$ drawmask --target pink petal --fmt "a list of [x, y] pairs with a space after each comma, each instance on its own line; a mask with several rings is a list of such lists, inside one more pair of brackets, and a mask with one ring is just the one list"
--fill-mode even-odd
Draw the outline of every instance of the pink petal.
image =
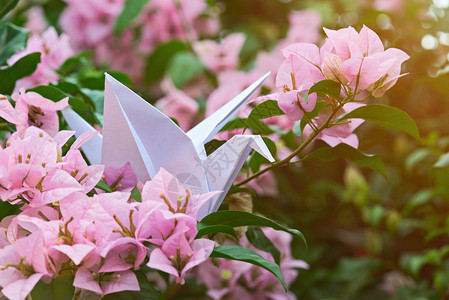
[[10, 284], [2, 289], [1, 293], [9, 299], [14, 300], [24, 300], [33, 289], [37, 282], [42, 278], [43, 274], [36, 273], [32, 275], [26, 279], [20, 279]]
[[343, 61], [347, 60], [350, 56], [350, 53], [348, 43], [349, 40], [355, 40], [359, 38], [359, 34], [357, 32], [352, 26], [338, 30], [332, 30], [325, 28], [323, 28], [330, 41], [334, 47], [336, 53], [340, 58]]
[[82, 244], [68, 245], [62, 244], [64, 245], [57, 245], [50, 247], [66, 255], [72, 260], [75, 265], [79, 265], [84, 258], [94, 249], [97, 247], [94, 245], [86, 244]]
[[55, 142], [59, 145], [58, 146], [62, 147], [69, 139], [71, 137], [75, 134], [75, 131], [65, 130], [61, 130], [63, 131], [59, 131], [55, 136], [54, 134], [53, 141]]
[[192, 245], [193, 254], [192, 256], [181, 272], [181, 278], [183, 278], [184, 277], [186, 272], [196, 266], [208, 259], [214, 248], [215, 244], [215, 242], [211, 240], [205, 239], [198, 239], [193, 241], [191, 245]]
[[7, 122], [15, 124], [17, 123], [17, 116], [16, 112], [9, 101], [6, 98], [5, 100], [1, 94], [0, 96], [0, 117], [6, 120]]
[[363, 25], [363, 27], [360, 32], [360, 34], [359, 34], [363, 44], [362, 43], [363, 50], [368, 56], [373, 54], [376, 53], [382, 52], [384, 51], [384, 47], [382, 42], [380, 38], [374, 31], [367, 27], [368, 26]]
[[173, 275], [178, 278], [179, 274], [177, 270], [173, 267], [172, 263], [158, 247], [151, 252], [149, 261], [147, 264], [148, 267], [156, 269], [172, 275]]
[[125, 271], [130, 269], [134, 266], [131, 264], [127, 263], [124, 259], [120, 258], [117, 254], [112, 254], [114, 255], [107, 256], [104, 262], [104, 263], [100, 269], [99, 272], [110, 272]]
[[124, 291], [140, 291], [139, 283], [135, 274], [131, 271], [124, 271], [120, 272], [116, 272], [112, 274], [118, 276], [118, 278], [114, 277], [107, 281], [101, 283], [104, 295], [117, 292]]
[[103, 292], [98, 282], [94, 280], [94, 278], [90, 270], [86, 268], [82, 267], [80, 268], [79, 268], [75, 275], [73, 286], [78, 288], [83, 289], [89, 290], [99, 294], [103, 294]]
[[83, 144], [89, 140], [89, 139], [98, 134], [98, 132], [94, 131], [86, 131], [88, 132], [83, 132], [76, 140], [73, 144], [72, 143], [71, 149], [75, 150], [80, 148]]

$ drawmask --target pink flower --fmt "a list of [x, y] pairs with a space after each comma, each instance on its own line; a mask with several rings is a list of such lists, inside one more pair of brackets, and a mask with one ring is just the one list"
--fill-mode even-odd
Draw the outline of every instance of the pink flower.
[[[358, 148], [359, 142], [356, 134], [352, 132], [365, 121], [362, 119], [353, 119], [345, 123], [326, 128], [315, 137], [322, 140], [332, 147], [334, 147], [340, 143], [344, 143], [354, 148]], [[318, 118], [314, 119], [313, 122], [318, 127], [322, 125], [328, 117], [332, 110], [328, 107], [326, 107], [320, 111]], [[335, 120], [339, 116], [346, 114], [355, 109], [363, 105], [358, 103], [347, 103], [333, 118]], [[307, 124], [303, 133], [305, 137], [309, 136], [313, 129]]]
[[68, 98], [64, 98], [57, 103], [45, 98], [39, 94], [34, 92], [25, 92], [25, 88], [21, 88], [19, 92], [14, 93], [11, 97], [16, 103], [15, 110], [16, 119], [14, 124], [17, 126], [17, 133], [22, 134], [28, 126], [33, 125], [42, 129], [52, 136], [53, 136], [59, 131], [59, 119], [57, 113], [57, 111], [61, 110], [68, 106]]
[[239, 54], [245, 40], [245, 36], [240, 33], [236, 33], [226, 36], [220, 43], [210, 40], [205, 40], [199, 41], [193, 44], [193, 47], [195, 51], [206, 66], [206, 67], [215, 72], [220, 71], [226, 70], [233, 69], [238, 66], [239, 58]]
[[98, 133], [95, 132], [86, 132], [81, 134], [78, 139], [74, 142], [69, 150], [66, 154], [63, 159], [64, 164], [61, 168], [68, 173], [80, 183], [83, 186], [85, 194], [92, 190], [101, 179], [105, 167], [102, 165], [88, 165], [82, 156], [79, 148], [83, 144], [94, 135]]
[[[297, 299], [292, 293], [285, 293], [283, 286], [273, 274], [266, 270], [243, 262], [220, 259], [214, 259], [214, 262], [208, 261], [200, 265], [198, 269], [198, 276], [201, 282], [205, 283], [208, 288], [208, 295], [213, 299], [273, 299]], [[292, 257], [290, 248], [291, 244], [291, 236], [287, 233], [274, 230], [270, 228], [262, 228], [265, 234], [281, 252], [281, 256], [280, 267], [285, 281], [288, 287], [294, 281], [298, 273], [297, 268], [304, 269], [308, 269], [308, 264], [301, 260], [297, 260]], [[242, 237], [239, 242], [240, 245], [251, 249], [258, 253], [265, 259], [270, 261], [274, 261], [270, 254], [259, 250], [253, 247], [249, 242], [246, 237]]]
[[120, 168], [106, 167], [104, 173], [104, 179], [107, 184], [111, 187], [112, 191], [120, 191], [127, 192], [132, 190], [137, 184], [137, 178], [131, 167], [130, 163], [128, 162]]
[[29, 29], [32, 33], [40, 34], [43, 33], [48, 26], [48, 24], [45, 18], [44, 12], [41, 6], [32, 6], [31, 8], [27, 10], [27, 21], [25, 25], [25, 27]]
[[[34, 272], [31, 266], [27, 264], [22, 260], [20, 255], [12, 245], [10, 245], [0, 250], [0, 285], [2, 288], [1, 293], [9, 299], [16, 300], [24, 300], [44, 274]], [[24, 272], [19, 271], [21, 266]]]
[[142, 202], [149, 201], [153, 202], [156, 205], [162, 205], [163, 209], [174, 214], [177, 213], [182, 213], [196, 218], [196, 215], [200, 207], [208, 200], [219, 192], [211, 192], [203, 194], [194, 194], [189, 190], [184, 188], [176, 178], [162, 167], [151, 181], [146, 182], [142, 191]]
[[[378, 89], [372, 94], [376, 96], [381, 95], [396, 82], [399, 76], [401, 64], [409, 58], [404, 52], [396, 48], [392, 48], [385, 51], [382, 43], [378, 35], [373, 31], [364, 25], [359, 34], [354, 28], [350, 27], [338, 30], [334, 30], [324, 29], [328, 37], [328, 41], [323, 46], [321, 50], [322, 55], [328, 56], [325, 66], [336, 69], [340, 67], [341, 73], [334, 70], [335, 76], [344, 84], [347, 78], [350, 88], [360, 90], [369, 90]], [[335, 63], [329, 63], [329, 55], [328, 52], [335, 53], [340, 60], [335, 58], [331, 59]]]
[[190, 243], [188, 242], [189, 237], [186, 237], [185, 233], [188, 229], [178, 225], [175, 230], [175, 231], [164, 243], [161, 248], [157, 248], [152, 251], [150, 255], [150, 259], [147, 265], [152, 268], [157, 269], [175, 276], [177, 282], [183, 284], [184, 282], [184, 277], [187, 271], [206, 260], [211, 254], [215, 244], [213, 241], [206, 239], [197, 239]]
[[120, 13], [122, 11], [124, 0], [102, 0], [98, 1], [82, 0], [66, 0], [67, 6], [61, 15], [60, 22], [62, 29], [69, 35], [74, 46], [78, 49], [91, 49], [102, 42], [113, 34], [112, 29], [116, 18]]
[[89, 290], [102, 295], [128, 290], [133, 291], [139, 291], [140, 289], [136, 275], [131, 271], [125, 271], [109, 273], [102, 273], [98, 272], [98, 266], [90, 268], [82, 267], [77, 270], [73, 284], [77, 288]]
[[286, 116], [290, 119], [295, 121], [301, 119], [304, 115], [304, 111], [309, 112], [313, 110], [315, 106], [316, 102], [316, 94], [314, 93], [308, 96], [307, 101], [302, 97], [307, 95], [307, 90], [303, 91], [299, 91], [293, 90], [294, 91], [289, 91], [280, 95], [278, 99], [278, 104], [280, 109], [285, 112]]
[[12, 65], [21, 58], [33, 52], [41, 52], [41, 60], [36, 70], [31, 76], [21, 79], [16, 82], [16, 89], [19, 87], [30, 88], [39, 85], [46, 85], [51, 82], [55, 82], [59, 79], [56, 71], [64, 61], [73, 56], [74, 52], [69, 43], [69, 39], [67, 35], [63, 34], [59, 37], [56, 31], [53, 27], [49, 27], [42, 35], [33, 34], [28, 40], [26, 49], [14, 55], [7, 61], [8, 65]]
[[386, 11], [392, 13], [399, 13], [403, 12], [405, 4], [403, 0], [375, 0], [373, 6], [374, 4], [375, 9], [381, 11]]
[[174, 38], [178, 38], [182, 39], [187, 38], [195, 40], [196, 38], [196, 32], [192, 30], [194, 22], [205, 9], [206, 8], [206, 4], [204, 0], [191, 0], [189, 1], [183, 0], [175, 2], [162, 0], [152, 0], [146, 7], [146, 8], [142, 13], [139, 21], [142, 25], [142, 30], [141, 43], [138, 47], [143, 51], [149, 51], [155, 44], [169, 40]]
[[287, 35], [286, 39], [282, 43], [283, 45], [287, 44], [298, 43], [315, 43], [319, 40], [320, 36], [321, 15], [315, 11], [311, 10], [302, 10], [304, 11], [292, 12], [289, 16], [289, 20], [290, 26]]

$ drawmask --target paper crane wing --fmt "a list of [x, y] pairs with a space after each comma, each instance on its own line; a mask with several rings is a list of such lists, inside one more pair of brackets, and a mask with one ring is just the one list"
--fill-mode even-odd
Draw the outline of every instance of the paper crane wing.
[[192, 186], [194, 181], [199, 185], [195, 187], [203, 192], [208, 192], [207, 183], [201, 161], [190, 139], [172, 120], [132, 91], [109, 75], [106, 75], [103, 129], [102, 163], [108, 166], [120, 166], [129, 161], [139, 180], [149, 180], [162, 167], [176, 176], [187, 177]]
[[204, 148], [204, 144], [210, 140], [235, 114], [249, 99], [255, 91], [270, 74], [270, 72], [268, 72], [247, 88], [208, 117], [186, 133], [192, 141], [201, 157], [206, 159], [206, 154]]
[[210, 190], [220, 190], [224, 192], [216, 196], [202, 206], [198, 212], [197, 219], [200, 220], [205, 216], [218, 209], [232, 184], [239, 172], [251, 150], [254, 149], [270, 161], [273, 162], [274, 160], [269, 150], [261, 137], [257, 135], [236, 135], [216, 150], [203, 161], [204, 168], [206, 173]]

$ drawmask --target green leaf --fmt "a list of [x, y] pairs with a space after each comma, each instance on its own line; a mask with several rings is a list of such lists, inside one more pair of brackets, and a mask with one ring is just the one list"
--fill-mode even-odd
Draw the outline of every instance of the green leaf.
[[205, 235], [209, 234], [222, 233], [226, 233], [238, 239], [236, 235], [235, 231], [232, 226], [226, 225], [216, 225], [208, 226], [198, 222], [197, 227], [198, 233], [196, 237], [194, 238], [200, 238]]
[[143, 7], [147, 4], [149, 0], [126, 0], [122, 11], [120, 15], [118, 16], [114, 25], [114, 34], [118, 35], [119, 34], [138, 16]]
[[323, 97], [327, 95], [330, 96], [335, 99], [340, 99], [341, 88], [341, 84], [335, 81], [326, 79], [318, 82], [313, 85], [309, 90], [308, 95], [312, 94], [313, 93], [317, 93], [317, 95]]
[[266, 252], [271, 254], [276, 263], [279, 264], [280, 262], [280, 257], [281, 253], [280, 252], [272, 242], [264, 233], [260, 228], [252, 226], [249, 226], [247, 232], [246, 231], [246, 236], [251, 244], [258, 249]]
[[382, 175], [387, 179], [386, 171], [385, 166], [381, 158], [377, 155], [371, 155], [365, 154], [354, 148], [346, 144], [342, 143], [334, 147], [322, 147], [309, 154], [305, 156], [302, 160], [305, 160], [313, 158], [317, 158], [324, 161], [332, 161], [338, 158], [343, 158], [347, 159], [356, 164], [363, 167], [367, 167], [372, 169], [378, 172]]
[[91, 51], [82, 51], [76, 55], [69, 58], [59, 67], [58, 72], [60, 74], [64, 77], [68, 76], [71, 73], [82, 73], [83, 70], [87, 69], [92, 68], [89, 58], [90, 55], [91, 57], [94, 53]]
[[207, 155], [209, 155], [212, 153], [224, 144], [227, 141], [214, 139], [205, 144], [205, 150]]
[[245, 128], [246, 119], [244, 118], [234, 117], [227, 123], [223, 127], [220, 131], [220, 132], [233, 130], [236, 129], [240, 129]]
[[17, 50], [21, 50], [25, 48], [29, 31], [29, 30], [19, 27], [11, 23], [7, 22], [0, 22], [0, 66], [4, 64], [6, 60], [12, 56]]
[[33, 300], [71, 300], [73, 297], [75, 289], [73, 283], [74, 278], [72, 272], [68, 271], [64, 271], [62, 274], [55, 278], [48, 284], [46, 284], [41, 281], [39, 281], [31, 292], [31, 296]]
[[130, 197], [138, 202], [142, 202], [142, 198], [141, 193], [137, 186], [135, 187], [131, 190], [131, 194]]
[[276, 230], [279, 230], [287, 232], [294, 236], [296, 238], [302, 240], [307, 248], [307, 243], [305, 237], [299, 230], [287, 228], [265, 217], [241, 211], [236, 211], [225, 210], [221, 211], [214, 212], [208, 215], [201, 220], [200, 224], [203, 224], [199, 230], [198, 235], [202, 236], [203, 234], [200, 232], [206, 230], [208, 226], [223, 225], [228, 225], [233, 227], [248, 226], [257, 226], [270, 227]]
[[1, 201], [0, 204], [0, 221], [5, 217], [11, 215], [16, 215], [20, 213], [21, 212], [20, 207], [20, 205], [13, 205], [6, 201], [6, 202]]
[[165, 74], [168, 64], [169, 66], [170, 61], [176, 53], [186, 50], [186, 45], [181, 41], [173, 40], [166, 43], [159, 45], [148, 58], [147, 63], [145, 69], [145, 80], [147, 84], [153, 83], [161, 79]]
[[255, 133], [263, 134], [272, 133], [268, 126], [264, 123], [259, 120], [268, 118], [273, 116], [284, 115], [285, 113], [280, 109], [276, 100], [268, 100], [261, 103], [254, 107], [246, 120], [245, 128], [250, 128]]
[[116, 293], [108, 294], [101, 299], [108, 300], [163, 300], [164, 298], [160, 292], [154, 288], [152, 284], [149, 281], [145, 273], [141, 270], [137, 270], [139, 271], [134, 271], [138, 280], [140, 288], [140, 291], [124, 291]]
[[201, 61], [197, 56], [188, 52], [180, 52], [175, 54], [170, 63], [168, 67], [168, 73], [176, 87], [180, 88], [183, 84], [187, 82], [196, 75], [201, 72], [205, 70], [204, 64]]
[[287, 287], [282, 275], [279, 265], [275, 263], [268, 261], [264, 259], [257, 253], [250, 249], [243, 247], [235, 245], [223, 245], [215, 248], [211, 254], [211, 257], [225, 258], [249, 263], [263, 268], [267, 270], [273, 274], [279, 279], [283, 286], [286, 292], [287, 291]]
[[18, 1], [19, 0], [0, 0], [0, 19], [1, 19], [10, 11], [17, 5]]
[[36, 69], [38, 64], [40, 63], [41, 52], [35, 52], [27, 55], [23, 57], [14, 63], [14, 65], [4, 69], [0, 69], [0, 78], [3, 78], [0, 82], [0, 94], [11, 94], [14, 89], [15, 84], [18, 79], [31, 75]]
[[100, 189], [104, 191], [109, 193], [113, 191], [112, 190], [108, 185], [106, 182], [100, 180], [95, 187]]
[[420, 141], [420, 136], [417, 125], [413, 119], [405, 112], [397, 108], [379, 104], [371, 104], [369, 105], [363, 106], [356, 109], [343, 116], [340, 120], [343, 120], [353, 118], [360, 118], [378, 125], [388, 128], [397, 130], [408, 134], [415, 138], [418, 141]]

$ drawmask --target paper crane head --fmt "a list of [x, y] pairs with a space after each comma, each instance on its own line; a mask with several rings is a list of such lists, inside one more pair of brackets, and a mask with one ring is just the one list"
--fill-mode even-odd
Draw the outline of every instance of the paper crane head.
[[[213, 211], [217, 210], [251, 150], [254, 149], [270, 161], [275, 161], [260, 136], [254, 135], [236, 135], [207, 157], [204, 146], [233, 116], [269, 74], [265, 75], [210, 116], [186, 133], [180, 128], [168, 117], [128, 88], [106, 73], [103, 129], [103, 135], [98, 135], [84, 145], [83, 150], [91, 163], [101, 163], [107, 166], [120, 167], [126, 163], [130, 163], [139, 180], [144, 182], [151, 179], [162, 168], [166, 169], [195, 194], [199, 194], [211, 191], [224, 191], [219, 195], [214, 197], [207, 203], [203, 205], [196, 218], [200, 219]], [[77, 131], [77, 135], [94, 129], [72, 110], [66, 109], [63, 114], [70, 127]]]

